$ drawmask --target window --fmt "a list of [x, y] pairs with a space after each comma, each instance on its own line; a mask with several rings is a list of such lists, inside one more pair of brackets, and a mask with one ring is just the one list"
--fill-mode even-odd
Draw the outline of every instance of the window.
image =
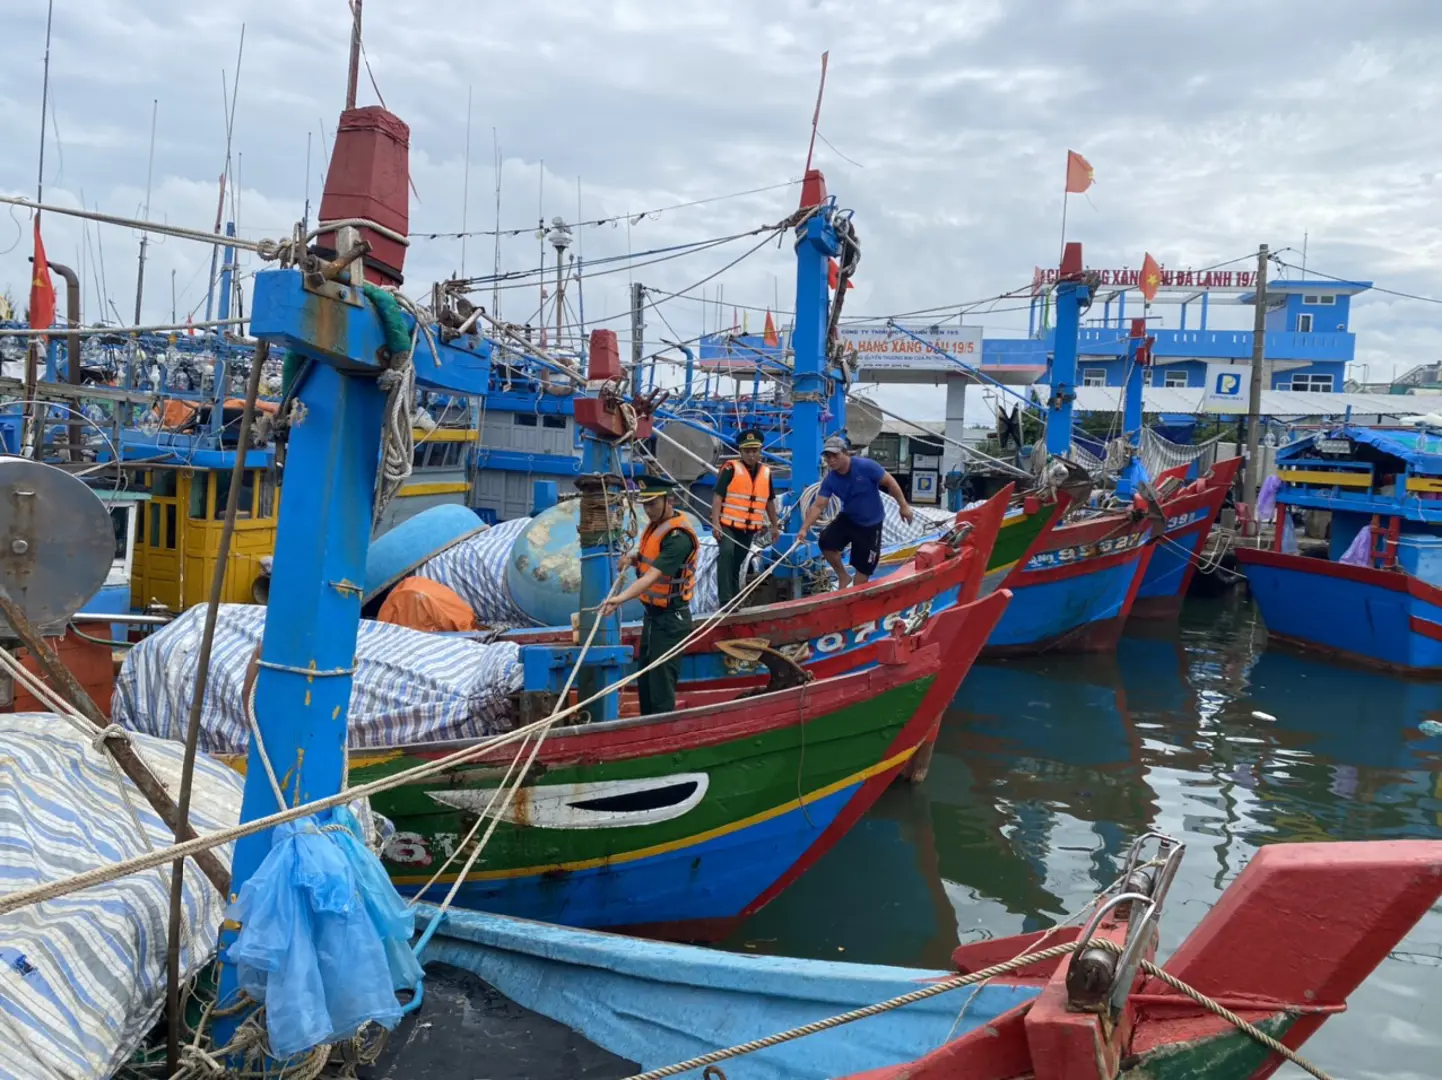
[[1336, 305], [1336, 295], [1320, 295], [1317, 301], [1319, 305], [1328, 306]]
[[546, 414], [542, 418], [542, 424], [545, 428], [565, 430], [566, 426], [566, 418], [563, 416]]
[[109, 509], [115, 540], [114, 562], [124, 563], [129, 549], [131, 523], [131, 508], [128, 504], [124, 506], [114, 506]]
[[1088, 387], [1103, 387], [1107, 385], [1106, 373], [1105, 369], [1097, 368], [1084, 368], [1081, 386]]
[[1319, 301], [1319, 297], [1315, 294], [1304, 295], [1302, 301], [1304, 305], [1317, 305]]
[[273, 469], [266, 469], [260, 473], [261, 479], [259, 494], [259, 506], [257, 514], [261, 518], [271, 518], [274, 513], [275, 478]]
[[1331, 392], [1333, 388], [1333, 376], [1329, 374], [1293, 374], [1290, 389], [1294, 391], [1309, 392]]
[[1164, 371], [1164, 377], [1163, 386], [1167, 388], [1186, 388], [1189, 384], [1188, 373], [1184, 370], [1175, 370], [1169, 369]]
[[535, 414], [515, 413], [513, 416], [513, 424], [517, 426], [538, 427], [538, 418]]
[[1311, 313], [1302, 313], [1297, 316], [1297, 332], [1304, 333], [1311, 333], [1313, 324], [1313, 317]]
[[206, 507], [208, 474], [204, 472], [189, 474], [189, 517], [196, 519], [204, 519], [206, 515]]

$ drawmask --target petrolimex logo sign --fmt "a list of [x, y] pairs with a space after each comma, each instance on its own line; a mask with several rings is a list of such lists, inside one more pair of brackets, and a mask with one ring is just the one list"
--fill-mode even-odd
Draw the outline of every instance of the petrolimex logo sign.
[[1243, 409], [1247, 401], [1250, 370], [1249, 365], [1208, 364], [1204, 405]]

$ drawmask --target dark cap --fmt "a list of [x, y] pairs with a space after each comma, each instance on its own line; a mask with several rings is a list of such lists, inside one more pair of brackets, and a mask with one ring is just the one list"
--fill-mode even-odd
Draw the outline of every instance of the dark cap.
[[842, 436], [834, 435], [827, 438], [824, 443], [822, 450], [822, 454], [841, 453], [849, 453], [849, 447], [847, 441]]
[[737, 445], [741, 449], [756, 448], [760, 448], [765, 444], [761, 433], [758, 429], [750, 428], [741, 432]]

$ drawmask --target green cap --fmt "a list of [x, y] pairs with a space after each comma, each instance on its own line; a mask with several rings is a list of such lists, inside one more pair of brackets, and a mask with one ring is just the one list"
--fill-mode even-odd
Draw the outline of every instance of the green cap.
[[643, 502], [670, 495], [678, 485], [674, 480], [650, 475], [644, 475], [636, 479], [639, 486], [638, 499]]
[[760, 448], [765, 444], [761, 433], [758, 429], [745, 429], [741, 434], [737, 446], [742, 449], [753, 448]]

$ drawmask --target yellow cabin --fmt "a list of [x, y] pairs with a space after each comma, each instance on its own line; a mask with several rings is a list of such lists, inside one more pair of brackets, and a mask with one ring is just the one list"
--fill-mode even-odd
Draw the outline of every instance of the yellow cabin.
[[[156, 602], [178, 612], [207, 601], [218, 554], [232, 470], [170, 467], [150, 469], [142, 474], [151, 494], [148, 502], [142, 505], [132, 573], [132, 605], [138, 610]], [[254, 585], [261, 574], [261, 559], [274, 553], [279, 509], [274, 467], [246, 468], [222, 592], [222, 603], [252, 603]]]

